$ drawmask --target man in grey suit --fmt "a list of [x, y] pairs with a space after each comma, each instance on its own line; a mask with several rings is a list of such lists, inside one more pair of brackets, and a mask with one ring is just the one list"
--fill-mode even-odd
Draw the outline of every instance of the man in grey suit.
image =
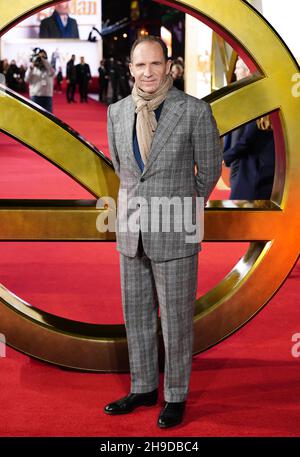
[[[200, 241], [190, 236], [190, 224], [182, 224], [183, 214], [195, 220], [197, 208], [195, 204], [198, 196], [206, 202], [221, 173], [222, 154], [218, 131], [209, 105], [203, 101], [175, 89], [170, 72], [171, 62], [168, 58], [166, 45], [159, 37], [147, 36], [134, 41], [131, 52], [130, 72], [135, 81], [131, 95], [109, 106], [108, 113], [108, 136], [111, 155], [115, 171], [120, 178], [116, 227], [117, 249], [120, 253], [121, 284], [123, 311], [127, 335], [131, 378], [131, 391], [127, 396], [108, 404], [103, 410], [108, 414], [120, 414], [129, 413], [139, 406], [150, 406], [157, 403], [159, 378], [158, 357], [158, 305], [160, 310], [161, 324], [165, 350], [164, 389], [165, 403], [159, 414], [158, 427], [165, 428], [179, 424], [182, 420], [189, 388], [192, 361], [193, 339], [193, 319], [197, 285], [198, 253], [201, 249]], [[176, 203], [172, 209], [163, 205], [171, 201]], [[160, 221], [161, 209], [167, 220]], [[190, 202], [182, 209], [178, 203]], [[151, 205], [160, 201], [162, 206]]]

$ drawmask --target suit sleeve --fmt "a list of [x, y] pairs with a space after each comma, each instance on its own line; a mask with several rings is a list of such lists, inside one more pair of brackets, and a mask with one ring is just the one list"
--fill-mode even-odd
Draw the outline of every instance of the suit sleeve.
[[198, 119], [192, 133], [192, 142], [194, 153], [194, 161], [197, 166], [197, 172], [195, 176], [195, 185], [197, 196], [204, 198], [205, 205], [221, 174], [222, 164], [222, 151], [220, 138], [215, 119], [213, 117], [210, 105], [206, 103], [203, 110]]
[[79, 38], [79, 32], [77, 22], [75, 19], [71, 19], [72, 21], [72, 38]]
[[117, 150], [115, 142], [113, 123], [111, 117], [111, 106], [108, 107], [107, 116], [107, 129], [109, 148], [113, 165], [116, 173], [120, 178], [120, 164]]

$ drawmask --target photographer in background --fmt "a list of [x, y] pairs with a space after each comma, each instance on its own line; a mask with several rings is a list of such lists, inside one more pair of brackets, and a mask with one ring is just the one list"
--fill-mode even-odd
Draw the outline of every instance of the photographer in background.
[[47, 59], [47, 54], [45, 50], [36, 47], [33, 51], [34, 52], [31, 58], [31, 63], [25, 74], [25, 80], [29, 85], [29, 92], [31, 100], [41, 106], [48, 111], [52, 112], [53, 83], [55, 71], [51, 66]]

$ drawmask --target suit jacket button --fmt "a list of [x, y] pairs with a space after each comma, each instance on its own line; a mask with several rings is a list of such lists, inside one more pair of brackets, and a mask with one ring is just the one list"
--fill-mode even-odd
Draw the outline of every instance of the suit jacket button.
[[140, 179], [141, 182], [144, 182], [145, 180], [144, 176], [143, 178], [142, 176]]

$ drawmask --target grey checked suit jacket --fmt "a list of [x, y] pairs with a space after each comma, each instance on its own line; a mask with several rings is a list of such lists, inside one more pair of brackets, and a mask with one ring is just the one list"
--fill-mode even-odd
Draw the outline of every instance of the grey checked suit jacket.
[[[209, 104], [172, 87], [167, 94], [153, 139], [147, 163], [142, 173], [133, 154], [133, 135], [135, 108], [131, 95], [109, 106], [108, 111], [108, 136], [110, 152], [115, 170], [120, 179], [116, 227], [117, 250], [128, 257], [134, 257], [137, 251], [139, 232], [141, 228], [144, 251], [152, 261], [163, 261], [193, 255], [202, 249], [199, 242], [187, 243], [185, 226], [182, 219], [184, 212], [179, 216], [177, 211], [170, 211], [171, 218], [170, 230], [166, 231], [162, 224], [158, 224], [153, 231], [151, 225], [157, 223], [157, 213], [153, 216], [150, 197], [167, 198], [179, 197], [183, 203], [183, 197], [192, 197], [193, 203], [191, 207], [193, 222], [195, 222], [195, 196], [203, 197], [206, 202], [221, 173], [222, 153], [218, 130]], [[125, 224], [130, 221], [135, 221], [136, 231], [126, 229]], [[138, 204], [130, 206], [128, 202], [135, 197]], [[195, 177], [194, 168], [196, 162], [199, 171]], [[177, 230], [180, 225], [180, 216], [182, 230]], [[125, 205], [124, 195], [128, 199]]]

